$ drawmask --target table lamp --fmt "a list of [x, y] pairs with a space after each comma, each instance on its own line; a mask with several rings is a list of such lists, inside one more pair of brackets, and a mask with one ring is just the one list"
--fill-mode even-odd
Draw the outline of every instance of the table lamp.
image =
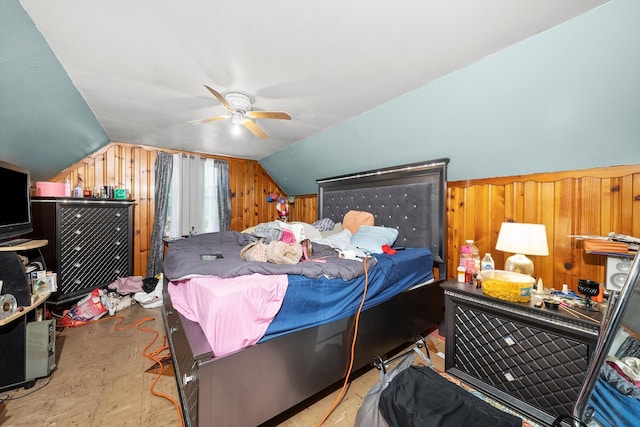
[[505, 252], [514, 253], [505, 262], [505, 270], [533, 276], [534, 269], [533, 262], [525, 255], [541, 256], [545, 256], [549, 255], [546, 233], [546, 229], [544, 224], [538, 224], [507, 222], [503, 222], [501, 226], [496, 245], [496, 249]]

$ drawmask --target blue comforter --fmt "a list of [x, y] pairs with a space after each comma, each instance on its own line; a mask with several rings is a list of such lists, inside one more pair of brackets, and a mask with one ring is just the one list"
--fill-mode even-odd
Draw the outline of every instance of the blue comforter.
[[433, 256], [427, 248], [408, 248], [393, 255], [376, 254], [377, 263], [368, 269], [368, 275], [349, 280], [320, 278], [312, 279], [299, 275], [289, 275], [288, 288], [281, 309], [270, 325], [261, 341], [267, 340], [286, 333], [319, 325], [350, 316], [356, 313], [364, 291], [365, 283], [367, 282], [367, 297], [363, 309], [367, 309], [383, 302], [414, 285], [433, 279]]

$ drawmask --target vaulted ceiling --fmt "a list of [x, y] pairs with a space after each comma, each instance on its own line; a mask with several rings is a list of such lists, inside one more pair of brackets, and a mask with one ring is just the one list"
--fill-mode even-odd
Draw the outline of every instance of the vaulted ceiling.
[[[607, 0], [429, 0], [415, 1], [365, 0], [337, 1], [315, 0], [243, 0], [239, 1], [103, 0], [3, 0], [0, 4], [0, 158], [30, 168], [35, 179], [46, 179], [110, 142], [117, 141], [259, 160], [444, 76], [594, 8]], [[250, 94], [256, 111], [287, 111], [292, 120], [256, 120], [270, 136], [259, 140], [245, 128], [238, 136], [231, 133], [231, 120], [194, 124], [188, 122], [228, 112], [205, 87], [206, 83], [223, 94], [234, 90]]]

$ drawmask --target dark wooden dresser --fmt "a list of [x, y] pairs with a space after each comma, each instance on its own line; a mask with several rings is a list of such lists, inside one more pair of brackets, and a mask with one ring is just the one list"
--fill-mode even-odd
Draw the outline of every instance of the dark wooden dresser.
[[130, 276], [133, 271], [133, 200], [34, 197], [32, 201], [33, 221], [33, 238], [47, 239], [50, 243], [42, 251], [48, 268], [57, 273], [58, 290], [51, 299], [59, 304], [78, 299], [94, 289], [106, 286], [117, 278]]
[[601, 313], [590, 314], [597, 322], [573, 317], [562, 309], [535, 308], [535, 298], [529, 303], [513, 303], [484, 295], [481, 290], [466, 284], [449, 281], [442, 285], [445, 290], [445, 324], [446, 334], [445, 369], [448, 373], [526, 415], [549, 426], [558, 415], [571, 414], [589, 365], [600, 328]]

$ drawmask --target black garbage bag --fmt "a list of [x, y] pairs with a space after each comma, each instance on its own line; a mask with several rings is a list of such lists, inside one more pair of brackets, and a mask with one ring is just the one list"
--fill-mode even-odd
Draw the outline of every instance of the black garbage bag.
[[431, 366], [431, 362], [419, 348], [415, 347], [410, 351], [408, 351], [402, 355], [399, 362], [389, 370], [380, 369], [380, 377], [378, 381], [369, 391], [365, 396], [355, 418], [354, 427], [389, 427], [389, 426], [380, 412], [379, 407], [379, 403], [380, 397], [383, 391], [399, 373], [411, 366], [416, 358], [418, 358], [429, 366]]
[[444, 378], [430, 367], [418, 366], [410, 366], [398, 374], [382, 392], [380, 397], [379, 408], [380, 412], [391, 427], [522, 427], [522, 420], [516, 416], [503, 412], [457, 385]]

